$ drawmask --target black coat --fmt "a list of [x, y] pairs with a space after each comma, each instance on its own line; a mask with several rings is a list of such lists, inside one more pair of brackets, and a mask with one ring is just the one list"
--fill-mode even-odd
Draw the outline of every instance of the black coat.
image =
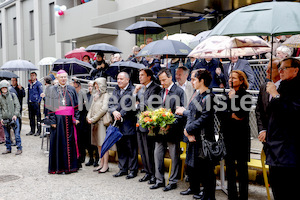
[[[106, 71], [109, 67], [109, 66], [104, 60], [99, 62], [97, 61], [96, 61], [91, 65], [95, 68], [94, 69], [91, 74], [92, 78], [94, 79], [102, 77], [106, 78], [107, 76]], [[97, 66], [102, 64], [103, 64], [104, 64], [105, 67], [103, 68], [97, 69]]]
[[[117, 85], [114, 91], [113, 90], [113, 94], [110, 98], [108, 107], [113, 119], [114, 119], [113, 115], [111, 114], [115, 111], [119, 111], [123, 119], [123, 122], [118, 122], [119, 127], [120, 131], [123, 135], [132, 135], [136, 134], [136, 110], [133, 104], [134, 103], [133, 99], [133, 93], [134, 89], [135, 89], [133, 85], [129, 84], [127, 88], [123, 94], [122, 95], [120, 94], [121, 90]], [[122, 102], [124, 102], [124, 106], [122, 106]]]
[[[141, 112], [141, 111], [145, 111], [149, 105], [148, 99], [153, 95], [157, 95], [160, 96], [161, 88], [160, 86], [153, 81], [148, 88], [145, 87], [140, 90], [137, 95], [137, 101], [139, 101], [139, 103], [137, 107], [137, 110]], [[152, 99], [150, 99], [152, 104], [153, 108], [157, 108], [161, 105], [159, 104], [155, 104], [153, 103], [158, 101], [157, 97]], [[139, 126], [138, 129], [142, 132], [148, 132], [148, 129], [141, 126]], [[150, 108], [151, 110], [151, 107]]]
[[[184, 104], [185, 94], [184, 90], [175, 84], [173, 84], [173, 85], [168, 93], [166, 97], [165, 102], [162, 103], [162, 107], [166, 108], [167, 109], [171, 109], [172, 113], [175, 113], [176, 109], [176, 106], [185, 106]], [[168, 129], [168, 134], [164, 136], [159, 135], [157, 139], [160, 140], [165, 140], [169, 142], [178, 142], [182, 139], [183, 135], [184, 121], [183, 117], [175, 114], [176, 120], [170, 127], [169, 131]], [[161, 97], [163, 101], [163, 98], [165, 93], [165, 89], [161, 90]], [[176, 99], [171, 97], [173, 96], [178, 98], [178, 102], [176, 102]]]
[[269, 97], [270, 95], [266, 92], [266, 88], [267, 82], [261, 85], [260, 90], [258, 97], [256, 108], [255, 113], [256, 111], [256, 116], [258, 131], [259, 132], [263, 130], [267, 130], [268, 123], [269, 117], [267, 114], [267, 107], [269, 104]]
[[[202, 147], [201, 132], [203, 132], [207, 140], [211, 141], [215, 141], [214, 132], [214, 108], [213, 110], [214, 103], [213, 99], [214, 95], [206, 91], [201, 94], [198, 94], [190, 103], [187, 111], [186, 109], [185, 115], [187, 115], [187, 122], [185, 128], [188, 134], [195, 136], [196, 142], [188, 142], [187, 151], [186, 164], [192, 167], [196, 166], [195, 165], [195, 160], [199, 158], [202, 153]], [[202, 110], [197, 108], [197, 102], [201, 106]]]
[[280, 98], [278, 99], [273, 98], [269, 103], [267, 110], [267, 112], [270, 117], [267, 130], [266, 145], [266, 154], [267, 158], [266, 160], [267, 164], [272, 166], [289, 167], [299, 167], [299, 135], [298, 127], [300, 120], [300, 88], [299, 90], [300, 81], [297, 77], [289, 81], [283, 80], [279, 86], [278, 91], [280, 94]]
[[[238, 111], [234, 111], [230, 100], [227, 95], [227, 110], [219, 113], [219, 117], [221, 124], [221, 132], [223, 132], [224, 140], [227, 153], [226, 158], [243, 161], [250, 161], [250, 137], [249, 114], [249, 109], [251, 108], [251, 104], [244, 105], [248, 108], [248, 111], [241, 108], [241, 100], [243, 96], [248, 95], [250, 96], [246, 98], [246, 102], [251, 101], [251, 95], [245, 90], [240, 88], [236, 93], [237, 97], [235, 100], [235, 107], [239, 109]], [[236, 120], [231, 117], [234, 112], [237, 117], [243, 120]]]

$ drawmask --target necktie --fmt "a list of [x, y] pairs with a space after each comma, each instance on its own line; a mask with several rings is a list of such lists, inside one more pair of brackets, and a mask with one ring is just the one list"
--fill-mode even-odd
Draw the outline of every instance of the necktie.
[[120, 94], [121, 95], [123, 95], [124, 91], [124, 89], [121, 89]]
[[235, 63], [231, 63], [228, 70], [228, 75], [230, 76], [231, 71], [233, 70], [234, 64]]
[[165, 97], [163, 102], [165, 102], [166, 98], [168, 94], [168, 89], [166, 89], [165, 93]]

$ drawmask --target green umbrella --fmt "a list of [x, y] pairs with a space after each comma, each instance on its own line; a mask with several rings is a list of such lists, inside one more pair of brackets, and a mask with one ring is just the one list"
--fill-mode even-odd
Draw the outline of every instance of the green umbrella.
[[[217, 35], [234, 36], [248, 36], [252, 35], [265, 36], [271, 36], [271, 57], [273, 52], [273, 36], [284, 35], [292, 35], [300, 33], [300, 3], [292, 2], [278, 2], [275, 1], [271, 2], [258, 3], [238, 9], [230, 14], [226, 17], [219, 23], [216, 26], [211, 32], [209, 36]], [[271, 72], [272, 70], [272, 58], [271, 60]], [[270, 75], [270, 79], [272, 79], [271, 74]]]
[[259, 3], [240, 8], [230, 14], [226, 17], [211, 31], [210, 36], [215, 35], [240, 36], [259, 35], [277, 36], [280, 35], [291, 35], [300, 33], [300, 3], [294, 2], [269, 2]]

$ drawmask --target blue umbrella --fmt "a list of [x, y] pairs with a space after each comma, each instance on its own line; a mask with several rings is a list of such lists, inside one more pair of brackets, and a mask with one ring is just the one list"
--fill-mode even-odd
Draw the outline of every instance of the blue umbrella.
[[7, 62], [0, 68], [4, 70], [15, 71], [23, 71], [34, 70], [38, 70], [38, 68], [32, 63], [26, 60], [12, 60]]
[[85, 50], [85, 51], [90, 52], [94, 52], [111, 53], [122, 53], [121, 50], [116, 47], [109, 44], [103, 43], [99, 43], [97, 44], [89, 45]]
[[76, 58], [72, 58], [70, 59], [60, 59], [56, 60], [53, 64], [53, 68], [52, 70], [53, 72], [57, 72], [61, 69], [65, 70], [68, 74], [70, 76], [90, 76], [91, 73], [94, 69], [92, 65], [86, 62], [81, 61]]
[[101, 153], [100, 158], [102, 158], [107, 151], [120, 139], [123, 135], [120, 131], [118, 127], [115, 126], [116, 122], [116, 120], [113, 125], [109, 125], [109, 126], [106, 131], [106, 136], [101, 148]]

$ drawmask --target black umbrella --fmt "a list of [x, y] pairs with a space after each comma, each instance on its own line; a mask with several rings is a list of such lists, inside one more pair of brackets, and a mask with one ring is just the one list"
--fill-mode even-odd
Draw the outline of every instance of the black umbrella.
[[121, 50], [116, 47], [109, 44], [103, 43], [99, 43], [97, 44], [89, 45], [85, 50], [85, 51], [90, 52], [94, 52], [111, 53], [122, 53]]
[[124, 30], [128, 32], [131, 34], [144, 34], [144, 44], [145, 42], [145, 35], [148, 34], [158, 34], [166, 30], [163, 28], [158, 24], [154, 22], [150, 21], [139, 21], [129, 26]]
[[15, 78], [19, 78], [17, 75], [9, 71], [1, 70], [0, 71], [0, 79], [8, 79]]
[[7, 62], [0, 68], [4, 70], [15, 71], [23, 71], [34, 70], [38, 70], [38, 69], [35, 65], [30, 62], [26, 60], [12, 60]]
[[68, 74], [70, 76], [90, 76], [91, 73], [93, 69], [94, 69], [92, 65], [86, 62], [81, 61], [75, 58], [70, 58], [72, 59], [60, 59], [56, 60], [53, 64], [53, 68], [52, 70], [53, 72], [57, 72], [61, 69], [65, 70]]
[[193, 50], [185, 44], [179, 41], [171, 40], [159, 40], [150, 43], [143, 48], [137, 55], [137, 57], [141, 56], [158, 55], [159, 55], [171, 58], [184, 58]]
[[158, 24], [154, 22], [150, 21], [139, 21], [131, 25], [126, 28], [125, 27], [125, 32], [126, 31], [132, 34], [158, 34], [166, 30], [163, 28]]
[[138, 77], [139, 71], [139, 70], [144, 68], [146, 67], [142, 64], [140, 64], [130, 61], [121, 61], [123, 62], [118, 62], [111, 64], [109, 68], [107, 69], [105, 73], [110, 76], [114, 78], [116, 78], [116, 75], [120, 72], [126, 72], [130, 75], [132, 83], [138, 83], [139, 81]]

